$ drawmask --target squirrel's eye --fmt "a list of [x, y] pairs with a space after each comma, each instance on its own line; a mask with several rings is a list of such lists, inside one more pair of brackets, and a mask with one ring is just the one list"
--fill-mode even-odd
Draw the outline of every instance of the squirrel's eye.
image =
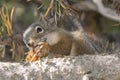
[[43, 30], [40, 26], [36, 26], [36, 32], [38, 33], [42, 33], [43, 31]]

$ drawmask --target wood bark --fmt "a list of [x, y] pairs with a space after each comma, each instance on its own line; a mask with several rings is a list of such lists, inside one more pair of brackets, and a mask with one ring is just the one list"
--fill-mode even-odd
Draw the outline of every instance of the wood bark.
[[62, 58], [56, 58], [50, 59], [46, 58], [42, 59], [39, 61], [32, 63], [23, 62], [19, 63], [1, 62], [0, 63], [0, 80], [84, 80], [82, 79], [83, 77], [85, 72], [89, 71], [93, 72], [91, 74], [93, 78], [93, 80], [113, 80], [117, 77], [116, 76], [120, 74], [120, 60], [119, 55], [115, 55], [117, 54], [113, 55], [105, 55], [107, 56], [99, 55], [83, 55], [75, 57], [71, 57], [69, 56]]

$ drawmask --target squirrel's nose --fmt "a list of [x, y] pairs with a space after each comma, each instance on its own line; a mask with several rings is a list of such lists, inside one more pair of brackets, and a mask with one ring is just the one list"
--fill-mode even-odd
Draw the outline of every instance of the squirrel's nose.
[[27, 45], [30, 47], [34, 47], [34, 41], [33, 40], [29, 40]]

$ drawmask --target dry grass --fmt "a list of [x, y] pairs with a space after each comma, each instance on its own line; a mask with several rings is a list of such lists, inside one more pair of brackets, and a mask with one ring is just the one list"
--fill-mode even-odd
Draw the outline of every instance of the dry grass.
[[[20, 62], [21, 58], [21, 55], [23, 51], [22, 44], [20, 40], [19, 39], [18, 41], [19, 37], [16, 37], [18, 35], [14, 34], [12, 22], [13, 17], [14, 13], [15, 7], [8, 8], [10, 7], [6, 4], [3, 4], [3, 5], [0, 10], [0, 25], [1, 23], [0, 28], [0, 37], [4, 39], [1, 40], [0, 38], [0, 45], [2, 45], [5, 47], [0, 47], [1, 48], [3, 48], [1, 53], [0, 54], [0, 60], [1, 58], [5, 58], [6, 53], [7, 54], [10, 54], [10, 52], [12, 56], [11, 59], [13, 59], [17, 61], [18, 61], [18, 58]], [[6, 46], [10, 46], [10, 49], [7, 49]], [[15, 36], [16, 38], [14, 38]], [[4, 49], [6, 50], [3, 50]]]
[[1, 24], [0, 28], [1, 26], [0, 35], [1, 36], [2, 36], [6, 34], [6, 35], [11, 36], [13, 32], [12, 25], [12, 19], [14, 11], [15, 8], [13, 6], [12, 8], [9, 12], [8, 7], [6, 4], [3, 4], [3, 5], [0, 11]]

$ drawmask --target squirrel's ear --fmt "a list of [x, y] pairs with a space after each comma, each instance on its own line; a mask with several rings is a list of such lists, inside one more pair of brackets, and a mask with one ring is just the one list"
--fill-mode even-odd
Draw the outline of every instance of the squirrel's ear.
[[46, 25], [48, 23], [46, 19], [44, 17], [42, 13], [40, 13], [39, 18], [39, 22], [44, 25]]
[[39, 18], [40, 16], [39, 21], [43, 26], [47, 26], [48, 28], [48, 26], [53, 28], [57, 28], [57, 23], [56, 25], [54, 17], [45, 18], [41, 12]]
[[54, 18], [48, 18], [44, 17], [42, 13], [40, 13], [40, 16], [39, 21], [44, 24], [46, 25], [50, 25], [50, 24], [54, 23]]

